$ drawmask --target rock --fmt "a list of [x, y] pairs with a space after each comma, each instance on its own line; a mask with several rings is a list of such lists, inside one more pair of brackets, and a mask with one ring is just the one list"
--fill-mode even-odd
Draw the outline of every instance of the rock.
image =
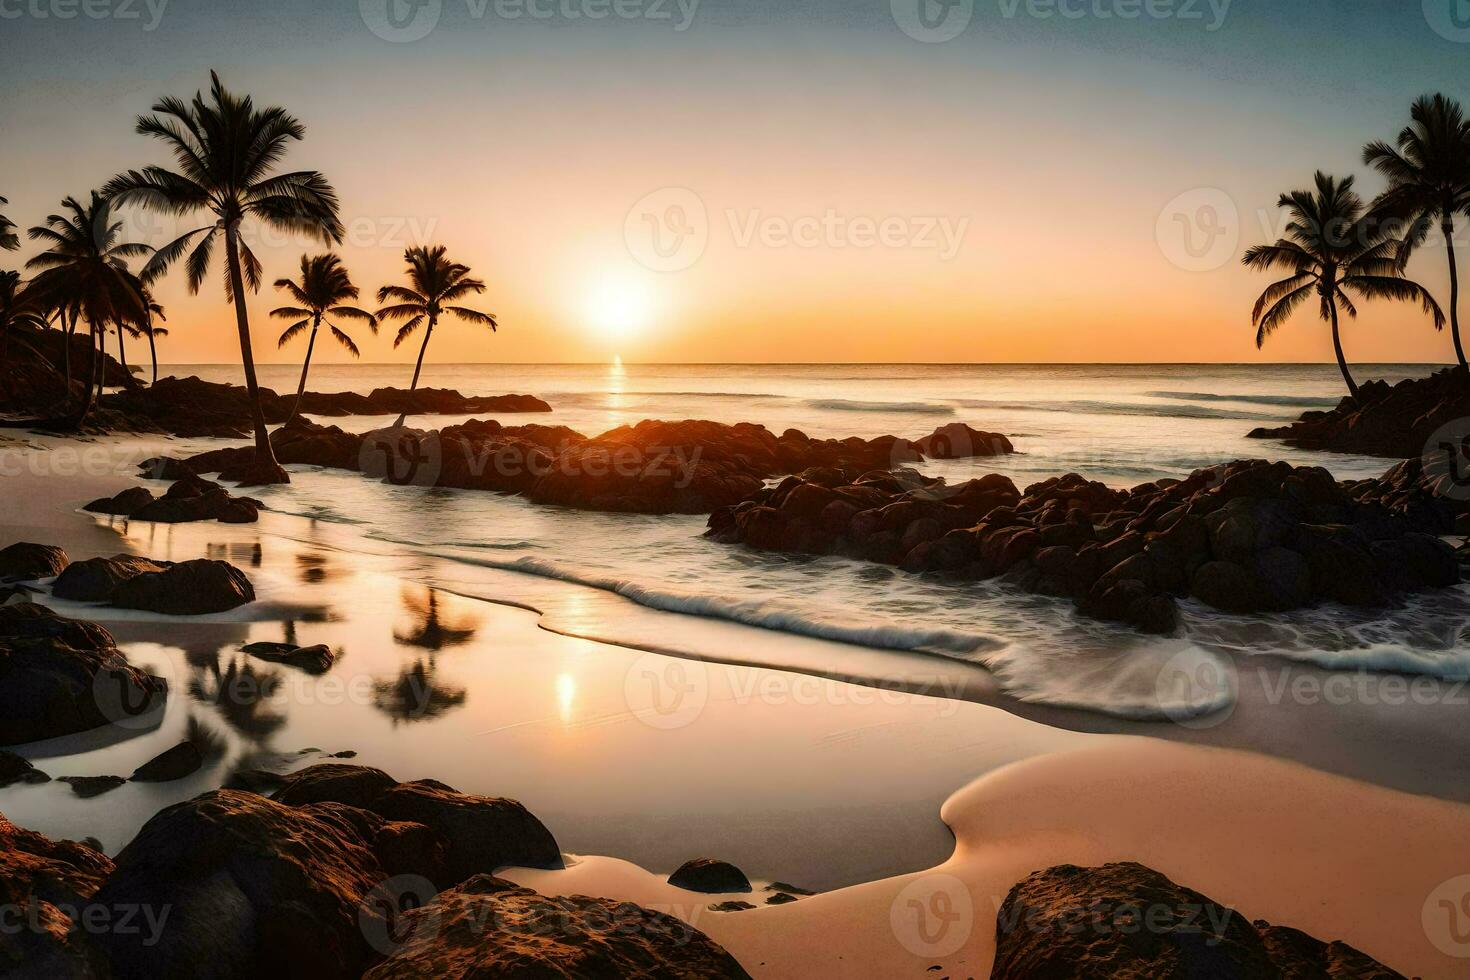
[[130, 516], [154, 502], [153, 493], [144, 487], [130, 487], [110, 498], [101, 498], [86, 505], [83, 509], [90, 512], [124, 516]]
[[449, 843], [446, 858], [447, 883], [462, 881], [473, 875], [492, 872], [503, 867], [562, 868], [561, 852], [550, 832], [524, 806], [513, 800], [468, 795], [432, 779], [399, 784], [381, 770], [326, 762], [288, 777], [273, 799], [292, 806], [334, 801], [367, 810], [393, 821], [420, 823], [436, 831]]
[[266, 795], [277, 790], [284, 784], [285, 778], [281, 774], [262, 769], [236, 769], [224, 782], [223, 789], [238, 790]]
[[777, 892], [766, 898], [765, 905], [782, 905], [792, 903], [799, 900], [797, 897], [785, 892]]
[[747, 876], [733, 865], [723, 861], [705, 858], [687, 861], [667, 879], [670, 884], [687, 890], [713, 894], [750, 892], [752, 888]]
[[112, 592], [112, 604], [121, 608], [139, 609], [170, 615], [199, 615], [224, 612], [253, 601], [256, 596], [249, 580], [241, 570], [224, 561], [199, 559], [173, 565], [161, 571], [140, 574], [122, 583]]
[[92, 950], [68, 917], [67, 910], [82, 907], [114, 867], [105, 854], [84, 844], [68, 841], [56, 841], [17, 827], [0, 815], [0, 907], [23, 914], [28, 927], [17, 928], [14, 918], [0, 933], [0, 977], [78, 978], [106, 977], [107, 966]]
[[765, 890], [774, 892], [779, 891], [802, 897], [809, 897], [815, 895], [815, 892], [807, 889], [784, 882], [776, 881], [766, 886]]
[[0, 749], [0, 788], [8, 787], [17, 783], [36, 784], [50, 781], [50, 777], [36, 768], [25, 758]]
[[397, 933], [402, 939], [394, 954], [365, 973], [364, 980], [416, 980], [429, 976], [451, 978], [524, 977], [553, 978], [616, 977], [631, 980], [680, 980], [696, 978], [745, 978], [749, 975], [724, 949], [680, 919], [630, 904], [580, 896], [548, 897], [487, 875], [479, 875], [402, 916]]
[[82, 732], [156, 709], [166, 693], [166, 683], [131, 666], [106, 630], [94, 624], [66, 619], [35, 603], [20, 603], [0, 607], [0, 745], [13, 745]]
[[998, 912], [993, 980], [1093, 980], [1097, 978], [1149, 977], [1164, 980], [1211, 977], [1308, 977], [1403, 978], [1344, 943], [1323, 943], [1300, 932], [1255, 922], [1141, 865], [1129, 863], [1087, 868], [1064, 865], [1034, 873], [1012, 889]]
[[204, 758], [197, 745], [193, 741], [185, 740], [167, 750], [137, 769], [130, 779], [134, 782], [169, 782], [184, 778], [196, 772], [203, 766]]
[[217, 980], [266, 976], [308, 976], [340, 980], [358, 977], [379, 956], [365, 937], [372, 927], [383, 928], [383, 909], [365, 900], [388, 876], [373, 849], [383, 821], [351, 808], [331, 805], [288, 807], [251, 793], [221, 790], [166, 808], [151, 819], [116, 858], [116, 867], [93, 899], [100, 906], [170, 909], [166, 927], [157, 938], [140, 932], [107, 931], [95, 937], [111, 961], [116, 980], [197, 975], [203, 964]]
[[749, 910], [756, 908], [756, 906], [744, 901], [732, 900], [710, 905], [706, 907], [711, 911], [718, 912], [731, 912]]
[[106, 776], [73, 776], [61, 777], [56, 781], [69, 785], [76, 796], [85, 799], [90, 799], [104, 794], [120, 787], [128, 781], [120, 776], [108, 775]]
[[168, 566], [147, 559], [124, 555], [117, 555], [110, 558], [95, 558], [72, 563], [57, 578], [52, 587], [52, 594], [58, 598], [82, 602], [109, 602], [118, 586], [130, 579], [145, 573], [162, 572]]
[[66, 552], [58, 547], [23, 542], [10, 545], [0, 551], [0, 580], [13, 580], [26, 581], [51, 577], [60, 574], [68, 563]]
[[329, 670], [336, 660], [336, 656], [329, 646], [321, 644], [306, 647], [273, 643], [253, 643], [243, 647], [242, 651], [260, 659], [296, 668], [312, 674], [322, 674]]
[[924, 456], [937, 459], [954, 459], [972, 457], [982, 457], [1011, 454], [1015, 452], [1012, 442], [1004, 435], [978, 430], [964, 423], [955, 422], [937, 428], [932, 434], [913, 443]]
[[162, 498], [150, 501], [130, 512], [134, 520], [157, 523], [184, 523], [208, 520], [215, 520], [225, 523], [251, 523], [258, 520], [260, 502], [251, 498], [234, 497], [220, 485], [194, 475], [186, 474], [172, 485]]

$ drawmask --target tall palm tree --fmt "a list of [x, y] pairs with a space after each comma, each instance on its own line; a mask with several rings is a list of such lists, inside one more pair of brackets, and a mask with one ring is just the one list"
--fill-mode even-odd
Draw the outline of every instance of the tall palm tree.
[[25, 326], [41, 330], [47, 329], [49, 323], [43, 313], [38, 312], [35, 302], [22, 288], [22, 280], [19, 272], [0, 269], [0, 364], [5, 360], [8, 349], [8, 343], [13, 328]]
[[1384, 218], [1407, 220], [1409, 229], [1400, 256], [1401, 263], [1406, 262], [1411, 251], [1423, 243], [1428, 231], [1437, 220], [1446, 242], [1451, 291], [1449, 317], [1456, 356], [1461, 367], [1468, 366], [1458, 321], [1459, 280], [1454, 247], [1454, 221], [1456, 214], [1470, 214], [1470, 126], [1459, 103], [1441, 94], [1420, 96], [1411, 107], [1412, 123], [1399, 133], [1396, 147], [1382, 141], [1369, 142], [1363, 150], [1364, 161], [1389, 180], [1389, 188], [1374, 202], [1373, 210]]
[[225, 295], [234, 306], [247, 390], [250, 398], [256, 448], [256, 467], [249, 482], [289, 482], [289, 478], [275, 459], [261, 407], [245, 299], [246, 288], [258, 291], [262, 274], [260, 262], [241, 239], [241, 225], [248, 217], [285, 231], [304, 233], [327, 242], [339, 242], [343, 234], [336, 192], [321, 173], [315, 171], [273, 172], [292, 142], [304, 139], [304, 126], [281, 107], [258, 109], [251, 99], [227, 91], [213, 71], [209, 102], [198, 92], [190, 103], [168, 96], [153, 106], [154, 115], [138, 117], [136, 132], [159, 139], [170, 148], [178, 166], [177, 172], [156, 165], [118, 175], [105, 188], [117, 200], [178, 217], [204, 210], [214, 216], [213, 223], [185, 234], [161, 250], [144, 272], [150, 278], [188, 252], [187, 266], [190, 290], [197, 293], [207, 272], [216, 242], [223, 237], [226, 263]]
[[[483, 293], [487, 287], [482, 281], [469, 277], [469, 267], [447, 260], [445, 246], [414, 246], [404, 252], [410, 287], [390, 285], [381, 288], [376, 296], [380, 304], [392, 299], [400, 301], [379, 310], [377, 315], [380, 320], [405, 320], [394, 339], [394, 348], [398, 347], [422, 326], [425, 330], [410, 389], [410, 399], [418, 384], [427, 347], [441, 316], [447, 312], [469, 322], [487, 326], [494, 332], [498, 326], [496, 316], [451, 304], [471, 294]], [[397, 425], [402, 425], [407, 413], [399, 417]]]
[[1318, 295], [1321, 319], [1330, 322], [1337, 363], [1353, 399], [1359, 392], [1342, 351], [1339, 326], [1339, 307], [1355, 318], [1357, 311], [1347, 291], [1369, 299], [1418, 300], [1440, 330], [1444, 326], [1444, 313], [1426, 289], [1402, 276], [1402, 268], [1397, 257], [1402, 241], [1387, 236], [1382, 223], [1364, 215], [1363, 200], [1352, 190], [1354, 177], [1338, 180], [1319, 171], [1314, 178], [1315, 190], [1297, 190], [1281, 196], [1277, 206], [1287, 209], [1291, 219], [1285, 227], [1288, 236], [1273, 244], [1250, 247], [1242, 258], [1245, 265], [1255, 270], [1286, 269], [1292, 274], [1268, 286], [1256, 302], [1252, 316], [1258, 348], [1312, 294]]
[[[0, 249], [16, 251], [20, 246], [20, 240], [13, 222], [3, 214], [0, 214]], [[8, 205], [8, 200], [0, 196], [0, 206]]]
[[[286, 278], [277, 279], [274, 287], [285, 291], [300, 305], [277, 308], [270, 313], [273, 317], [297, 320], [280, 335], [278, 346], [283, 347], [310, 326], [308, 346], [290, 419], [299, 411], [306, 384], [317, 333], [327, 314], [366, 321], [373, 333], [377, 333], [378, 317], [359, 308], [342, 304], [359, 296], [359, 289], [353, 284], [338, 255], [328, 253], [318, 256], [301, 258], [301, 278], [299, 283]], [[330, 320], [325, 320], [333, 337], [355, 357], [360, 357], [360, 352], [353, 339]]]
[[141, 280], [127, 269], [127, 258], [151, 256], [153, 249], [144, 244], [118, 242], [123, 223], [112, 221], [112, 203], [94, 191], [86, 207], [70, 196], [62, 202], [66, 213], [49, 215], [45, 225], [28, 229], [29, 238], [45, 243], [46, 249], [28, 262], [27, 267], [38, 271], [27, 291], [34, 291], [37, 305], [70, 313], [73, 319], [85, 319], [91, 332], [93, 348], [86, 394], [75, 424], [80, 425], [86, 418], [105, 379], [105, 332], [108, 327], [144, 317]]
[[135, 337], [146, 337], [149, 344], [151, 367], [151, 383], [156, 384], [158, 364], [156, 348], [156, 337], [168, 335], [168, 329], [156, 325], [160, 322], [166, 322], [167, 318], [164, 308], [154, 299], [150, 287], [145, 283], [142, 288], [143, 309], [145, 316], [141, 321], [129, 324], [129, 332]]

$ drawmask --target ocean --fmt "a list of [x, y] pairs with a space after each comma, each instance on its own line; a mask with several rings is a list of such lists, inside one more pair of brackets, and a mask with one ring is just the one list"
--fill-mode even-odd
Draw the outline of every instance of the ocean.
[[[1023, 594], [996, 582], [948, 584], [850, 560], [762, 554], [705, 540], [703, 517], [602, 514], [536, 506], [522, 499], [477, 492], [380, 485], [343, 472], [295, 467], [292, 484], [263, 494], [270, 509], [347, 527], [381, 547], [538, 578], [548, 592], [564, 581], [617, 594], [645, 607], [890, 650], [915, 651], [983, 664], [1010, 696], [1140, 720], [1208, 713], [1227, 704], [1233, 692], [1221, 684], [1161, 690], [1160, 669], [1170, 661], [1225, 668], [1230, 653], [1278, 656], [1340, 670], [1393, 670], [1453, 679], [1470, 676], [1470, 641], [1461, 632], [1470, 615], [1470, 588], [1418, 598], [1402, 610], [1379, 612], [1324, 606], [1283, 615], [1233, 617], [1185, 601], [1181, 636], [1161, 640], [1076, 616], [1067, 601]], [[1021, 487], [1071, 471], [1116, 486], [1129, 486], [1231, 459], [1264, 457], [1326, 467], [1340, 479], [1382, 475], [1394, 460], [1303, 451], [1245, 437], [1254, 427], [1284, 424], [1306, 410], [1331, 408], [1343, 395], [1342, 379], [1333, 365], [427, 365], [421, 384], [474, 394], [531, 393], [550, 402], [551, 415], [505, 416], [501, 421], [564, 424], [590, 435], [647, 418], [745, 421], [827, 437], [894, 435], [917, 438], [950, 421], [1010, 435], [1019, 451], [1014, 457], [921, 463], [926, 472], [959, 481], [990, 472], [1006, 473]], [[335, 391], [407, 385], [411, 365], [323, 365], [313, 369], [309, 389]], [[239, 383], [239, 367], [180, 365], [160, 372]], [[1363, 365], [1357, 377], [1394, 380], [1427, 373], [1425, 365]], [[294, 391], [300, 367], [263, 365], [260, 382], [282, 392]], [[659, 633], [660, 648], [679, 650], [682, 617], [670, 617]], [[384, 418], [324, 419], [360, 431], [386, 424]], [[460, 420], [441, 416], [410, 421], [433, 427]]]

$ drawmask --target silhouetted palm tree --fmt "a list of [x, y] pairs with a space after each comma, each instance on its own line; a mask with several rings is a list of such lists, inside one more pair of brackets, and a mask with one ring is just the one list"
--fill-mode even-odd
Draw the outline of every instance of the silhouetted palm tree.
[[1443, 326], [1445, 316], [1427, 290], [1402, 276], [1397, 254], [1403, 242], [1385, 235], [1383, 223], [1364, 217], [1363, 201], [1352, 189], [1352, 176], [1339, 181], [1319, 171], [1315, 175], [1315, 190], [1297, 190], [1281, 196], [1277, 206], [1287, 209], [1291, 217], [1285, 229], [1289, 237], [1248, 249], [1243, 258], [1244, 265], [1255, 270], [1290, 269], [1291, 275], [1268, 286], [1256, 303], [1252, 315], [1258, 348], [1313, 292], [1319, 297], [1321, 319], [1330, 322], [1337, 361], [1351, 395], [1356, 398], [1359, 392], [1343, 353], [1339, 328], [1339, 307], [1355, 318], [1357, 310], [1346, 290], [1370, 299], [1419, 300], [1425, 311], [1432, 315], [1437, 330]]
[[[469, 267], [447, 260], [445, 246], [417, 246], [406, 249], [405, 256], [410, 287], [384, 286], [378, 291], [377, 298], [380, 304], [392, 299], [400, 301], [377, 311], [380, 320], [405, 320], [394, 339], [395, 349], [421, 327], [426, 327], [410, 389], [410, 396], [417, 387], [427, 346], [441, 315], [449, 313], [473, 323], [489, 326], [493, 332], [497, 327], [496, 316], [451, 304], [471, 294], [484, 293], [486, 286], [482, 281], [469, 277]], [[402, 425], [407, 413], [399, 417], [397, 425]]]
[[1365, 145], [1363, 159], [1389, 180], [1389, 188], [1374, 202], [1373, 211], [1382, 217], [1407, 220], [1409, 226], [1399, 258], [1405, 264], [1412, 250], [1422, 244], [1436, 219], [1445, 238], [1450, 276], [1450, 326], [1459, 365], [1468, 366], [1461, 339], [1458, 318], [1459, 281], [1454, 248], [1454, 221], [1456, 214], [1470, 214], [1470, 127], [1458, 102], [1438, 94], [1421, 96], [1411, 107], [1412, 123], [1398, 134], [1396, 147], [1379, 140]]
[[43, 313], [38, 312], [32, 299], [25, 295], [20, 274], [14, 271], [0, 270], [0, 363], [5, 359], [13, 327], [30, 327], [44, 331], [50, 325]]
[[70, 311], [73, 318], [85, 318], [91, 331], [93, 352], [86, 395], [75, 423], [79, 426], [86, 418], [105, 379], [105, 353], [103, 343], [107, 327], [144, 317], [143, 285], [127, 268], [126, 258], [148, 256], [154, 251], [146, 244], [117, 242], [123, 224], [112, 221], [112, 203], [93, 191], [88, 207], [69, 197], [62, 202], [68, 213], [49, 215], [44, 226], [29, 228], [28, 237], [46, 244], [46, 250], [31, 260], [26, 267], [39, 271], [28, 288], [44, 308]]
[[166, 322], [167, 318], [164, 308], [156, 302], [149, 288], [145, 283], [143, 290], [145, 317], [142, 321], [132, 325], [131, 333], [136, 337], [146, 337], [149, 343], [151, 366], [151, 383], [156, 384], [158, 364], [156, 348], [156, 337], [168, 335], [168, 329], [156, 326], [158, 322]]
[[[0, 249], [15, 250], [20, 247], [20, 241], [15, 224], [4, 214], [0, 214]], [[8, 200], [0, 196], [0, 206], [8, 205]]]
[[153, 166], [115, 176], [105, 189], [118, 200], [179, 217], [203, 210], [215, 215], [214, 223], [185, 234], [161, 250], [145, 271], [150, 278], [188, 252], [189, 287], [196, 294], [208, 269], [217, 239], [223, 236], [226, 260], [225, 296], [234, 305], [246, 384], [251, 403], [257, 458], [253, 482], [290, 482], [274, 457], [261, 407], [245, 299], [246, 289], [259, 290], [261, 264], [240, 238], [241, 222], [251, 217], [282, 230], [305, 233], [331, 243], [342, 239], [336, 192], [321, 173], [312, 170], [272, 174], [291, 142], [304, 138], [304, 127], [281, 107], [257, 109], [250, 98], [229, 93], [214, 72], [209, 102], [198, 92], [190, 104], [168, 96], [152, 107], [155, 115], [138, 117], [137, 132], [162, 140], [173, 152], [179, 171]]
[[[359, 297], [359, 290], [352, 283], [338, 256], [330, 253], [313, 257], [303, 256], [301, 260], [301, 278], [299, 283], [286, 278], [277, 279], [275, 286], [291, 295], [300, 306], [275, 308], [270, 315], [284, 319], [300, 319], [285, 330], [279, 338], [278, 346], [283, 347], [310, 326], [308, 347], [290, 419], [298, 413], [306, 384], [318, 330], [327, 315], [365, 320], [375, 335], [377, 331], [377, 316], [356, 307], [340, 304]], [[355, 357], [360, 357], [360, 352], [353, 339], [328, 319], [327, 324], [334, 338]]]

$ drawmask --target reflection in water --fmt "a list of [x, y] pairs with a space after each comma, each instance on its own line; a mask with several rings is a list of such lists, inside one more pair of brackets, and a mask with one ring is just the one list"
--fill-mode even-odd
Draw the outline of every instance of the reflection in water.
[[575, 678], [570, 673], [562, 673], [556, 677], [556, 689], [559, 718], [564, 725], [570, 722], [576, 697], [577, 687]]
[[296, 554], [299, 578], [302, 582], [308, 584], [315, 584], [323, 582], [333, 576], [326, 555], [315, 552]]
[[226, 561], [236, 564], [248, 564], [254, 567], [261, 567], [263, 563], [263, 553], [261, 543], [257, 541], [240, 543], [206, 543], [205, 554], [207, 558]]
[[258, 669], [250, 662], [232, 661], [222, 672], [217, 668], [199, 672], [189, 681], [189, 694], [196, 702], [214, 707], [225, 722], [242, 737], [257, 744], [265, 742], [287, 722], [286, 716], [269, 705], [280, 687], [280, 677], [276, 672]]
[[413, 629], [405, 632], [394, 631], [394, 639], [398, 644], [437, 652], [448, 647], [466, 644], [477, 634], [480, 620], [477, 616], [447, 614], [441, 609], [439, 592], [431, 588], [405, 587], [402, 592], [402, 603], [414, 619]]
[[395, 680], [376, 682], [374, 686], [374, 705], [397, 723], [409, 723], [434, 719], [464, 704], [467, 699], [467, 690], [442, 684], [435, 680], [435, 667], [421, 658], [411, 667], [402, 671]]

